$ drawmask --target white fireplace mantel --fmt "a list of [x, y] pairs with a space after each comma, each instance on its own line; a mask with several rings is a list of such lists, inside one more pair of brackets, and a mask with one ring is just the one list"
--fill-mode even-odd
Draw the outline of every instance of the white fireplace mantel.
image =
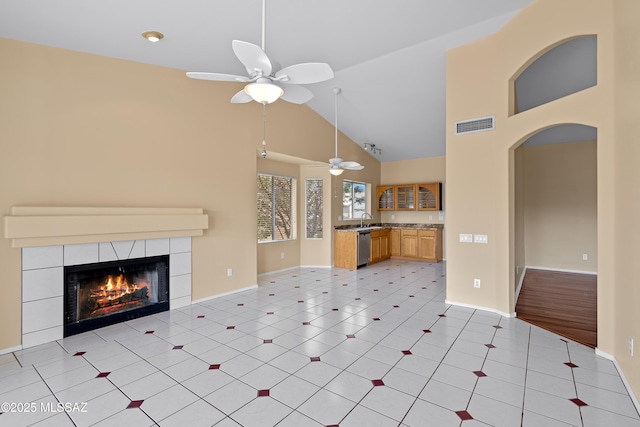
[[21, 207], [12, 207], [11, 214], [4, 217], [3, 228], [4, 237], [12, 240], [12, 246], [17, 248], [129, 240], [165, 238], [184, 236], [201, 236], [208, 227], [208, 216], [199, 208], [126, 208], [104, 207]]

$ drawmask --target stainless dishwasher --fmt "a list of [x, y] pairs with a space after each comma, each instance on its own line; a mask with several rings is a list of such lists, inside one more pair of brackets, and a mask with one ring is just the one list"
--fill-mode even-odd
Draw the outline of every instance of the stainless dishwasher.
[[370, 260], [371, 248], [371, 230], [362, 231], [358, 231], [358, 244], [357, 249], [358, 253], [357, 258], [357, 266], [359, 267], [368, 264]]

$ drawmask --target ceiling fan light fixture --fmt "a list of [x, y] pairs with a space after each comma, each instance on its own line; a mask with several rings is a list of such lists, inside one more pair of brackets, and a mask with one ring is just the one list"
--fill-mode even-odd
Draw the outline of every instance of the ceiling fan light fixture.
[[245, 86], [244, 90], [251, 98], [260, 103], [265, 104], [271, 103], [277, 100], [284, 94], [284, 90], [278, 86], [274, 84], [266, 82], [255, 82], [249, 84]]
[[336, 167], [331, 167], [329, 170], [329, 171], [332, 175], [337, 176], [343, 173], [344, 170]]
[[142, 36], [149, 41], [153, 43], [157, 42], [163, 38], [165, 36], [161, 33], [156, 31], [146, 31], [142, 33]]

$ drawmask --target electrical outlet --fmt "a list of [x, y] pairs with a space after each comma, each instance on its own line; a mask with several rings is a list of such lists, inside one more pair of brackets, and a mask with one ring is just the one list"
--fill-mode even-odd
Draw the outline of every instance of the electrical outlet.
[[395, 216], [393, 213], [391, 216], [392, 221], [393, 220], [395, 220]]
[[233, 273], [232, 268], [228, 268], [227, 271], [228, 278], [229, 277], [231, 277]]
[[431, 215], [429, 215], [429, 220], [433, 220], [433, 216]]
[[444, 211], [439, 211], [439, 220], [444, 220], [444, 218], [445, 214]]
[[283, 252], [281, 252], [281, 259], [285, 259], [285, 253]]
[[631, 356], [633, 356], [634, 350], [634, 340], [631, 336], [629, 339], [629, 352]]
[[480, 288], [481, 286], [481, 280], [479, 279], [474, 279], [474, 288]]
[[583, 261], [587, 261], [588, 259], [588, 254], [584, 253], [583, 255], [582, 253], [582, 259]]

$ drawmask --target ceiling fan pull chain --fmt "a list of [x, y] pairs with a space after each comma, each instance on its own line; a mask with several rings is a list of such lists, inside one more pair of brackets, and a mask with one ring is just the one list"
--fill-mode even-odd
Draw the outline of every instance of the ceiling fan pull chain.
[[263, 103], [263, 137], [262, 146], [263, 148], [261, 152], [261, 156], [264, 158], [268, 157], [267, 156], [266, 145], [266, 103]]
[[266, 0], [263, 0], [262, 5], [262, 48], [263, 52], [266, 52]]

